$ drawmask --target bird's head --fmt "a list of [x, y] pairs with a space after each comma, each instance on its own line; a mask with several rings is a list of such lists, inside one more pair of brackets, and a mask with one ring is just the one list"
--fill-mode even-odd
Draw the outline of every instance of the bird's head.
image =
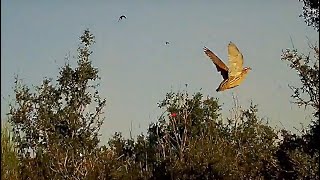
[[243, 76], [245, 77], [249, 72], [250, 71], [252, 70], [251, 67], [244, 67], [242, 71]]
[[242, 71], [245, 71], [247, 73], [253, 69], [250, 67], [246, 67], [242, 69], [244, 70]]

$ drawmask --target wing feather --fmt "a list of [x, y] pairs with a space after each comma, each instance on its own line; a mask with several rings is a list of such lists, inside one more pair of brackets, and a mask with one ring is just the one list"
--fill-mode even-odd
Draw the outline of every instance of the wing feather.
[[223, 63], [221, 59], [216, 56], [213, 52], [206, 47], [204, 47], [204, 51], [206, 55], [210, 58], [215, 65], [217, 69], [218, 72], [220, 72], [223, 78], [224, 79], [228, 79], [228, 67]]
[[234, 43], [230, 42], [228, 46], [228, 50], [229, 68], [228, 73], [229, 77], [234, 76], [239, 76], [241, 74], [243, 67], [243, 56], [240, 52], [237, 47]]

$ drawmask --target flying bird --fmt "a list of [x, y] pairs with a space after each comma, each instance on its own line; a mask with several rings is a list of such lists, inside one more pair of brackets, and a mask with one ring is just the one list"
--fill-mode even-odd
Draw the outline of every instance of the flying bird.
[[230, 42], [228, 45], [228, 56], [229, 62], [228, 67], [224, 64], [222, 60], [216, 56], [213, 52], [206, 47], [204, 47], [204, 51], [206, 55], [210, 58], [215, 65], [217, 69], [217, 71], [221, 73], [223, 80], [220, 84], [218, 88], [216, 90], [217, 92], [222, 91], [233, 88], [240, 85], [246, 77], [248, 73], [251, 69], [250, 67], [244, 67], [243, 69], [243, 56], [234, 43]]
[[169, 43], [170, 42], [166, 41], [165, 44], [168, 45]]
[[128, 18], [124, 15], [121, 15], [118, 20], [118, 22], [123, 19], [124, 19]]

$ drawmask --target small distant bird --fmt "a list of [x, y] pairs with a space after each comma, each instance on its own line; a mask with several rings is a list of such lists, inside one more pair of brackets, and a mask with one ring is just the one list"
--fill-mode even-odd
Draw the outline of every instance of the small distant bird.
[[217, 92], [222, 91], [233, 88], [240, 85], [243, 81], [251, 69], [250, 67], [244, 67], [243, 69], [243, 56], [238, 49], [234, 43], [230, 42], [228, 45], [228, 51], [229, 67], [228, 67], [210, 50], [206, 47], [204, 47], [204, 51], [206, 55], [210, 58], [215, 65], [217, 69], [218, 73], [219, 71], [224, 79], [216, 90]]
[[128, 18], [124, 15], [121, 15], [118, 20], [118, 22], [123, 19], [124, 19]]
[[165, 44], [168, 45], [169, 43], [170, 42], [166, 41]]

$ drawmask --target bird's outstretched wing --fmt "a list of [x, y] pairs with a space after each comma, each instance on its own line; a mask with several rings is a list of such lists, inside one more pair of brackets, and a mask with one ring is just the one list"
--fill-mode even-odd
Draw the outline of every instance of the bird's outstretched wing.
[[224, 79], [228, 79], [228, 67], [223, 63], [221, 59], [216, 56], [213, 52], [206, 47], [204, 47], [204, 51], [206, 55], [210, 58], [215, 65], [217, 69], [218, 72], [220, 72], [223, 78]]
[[228, 56], [229, 62], [228, 69], [229, 67], [228, 73], [229, 77], [233, 76], [234, 77], [239, 76], [241, 74], [243, 67], [243, 56], [238, 49], [234, 43], [230, 42], [228, 46]]
[[122, 15], [121, 15], [118, 20], [118, 22], [124, 18], [125, 20], [126, 18], [126, 16]]

